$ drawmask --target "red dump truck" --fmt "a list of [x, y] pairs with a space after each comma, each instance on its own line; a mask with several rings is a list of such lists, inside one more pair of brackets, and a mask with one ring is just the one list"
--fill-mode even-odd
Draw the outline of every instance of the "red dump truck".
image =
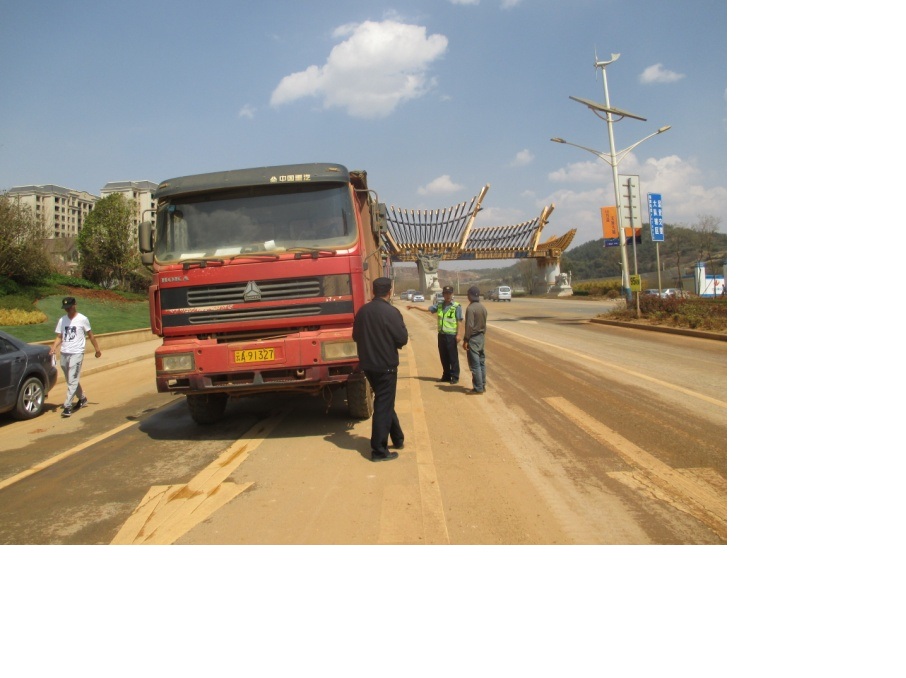
[[154, 271], [149, 293], [151, 329], [164, 340], [155, 353], [157, 390], [185, 395], [192, 418], [199, 424], [212, 424], [222, 418], [230, 398], [281, 391], [334, 396], [335, 390], [344, 390], [350, 415], [364, 420], [372, 415], [372, 392], [359, 366], [352, 330], [355, 312], [371, 298], [371, 280], [385, 274], [389, 264], [382, 255], [380, 233], [386, 226], [386, 209], [367, 186], [366, 173], [335, 164], [298, 164], [209, 173], [166, 180], [156, 190], [156, 219], [139, 226], [139, 247], [143, 262]]

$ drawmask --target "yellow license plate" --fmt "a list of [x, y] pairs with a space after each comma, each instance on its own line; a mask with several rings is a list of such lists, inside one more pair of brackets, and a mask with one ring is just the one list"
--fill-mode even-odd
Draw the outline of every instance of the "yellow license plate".
[[235, 363], [267, 362], [275, 360], [275, 348], [261, 348], [259, 349], [254, 349], [238, 350], [234, 351], [234, 359]]

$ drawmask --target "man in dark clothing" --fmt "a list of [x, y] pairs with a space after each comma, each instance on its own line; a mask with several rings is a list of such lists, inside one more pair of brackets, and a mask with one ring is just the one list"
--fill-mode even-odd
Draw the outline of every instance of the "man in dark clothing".
[[470, 303], [466, 310], [465, 317], [465, 328], [463, 346], [467, 353], [470, 370], [472, 374], [473, 387], [471, 393], [478, 394], [483, 394], [486, 386], [485, 357], [484, 351], [487, 316], [487, 310], [480, 301], [480, 289], [476, 286], [471, 286], [467, 292]]
[[422, 311], [437, 316], [438, 340], [438, 349], [443, 372], [439, 381], [455, 384], [459, 381], [460, 367], [457, 346], [460, 340], [463, 319], [461, 305], [453, 300], [453, 286], [445, 286], [442, 290], [443, 300], [432, 305], [426, 309], [408, 304], [406, 309]]
[[408, 332], [400, 312], [389, 301], [393, 282], [389, 278], [381, 277], [373, 281], [372, 288], [374, 298], [360, 309], [354, 318], [353, 339], [356, 343], [360, 365], [374, 393], [374, 409], [372, 418], [371, 449], [371, 461], [395, 460], [400, 454], [388, 450], [388, 436], [396, 448], [401, 449], [404, 445], [404, 436], [395, 409], [395, 403], [399, 357], [398, 351], [408, 343]]

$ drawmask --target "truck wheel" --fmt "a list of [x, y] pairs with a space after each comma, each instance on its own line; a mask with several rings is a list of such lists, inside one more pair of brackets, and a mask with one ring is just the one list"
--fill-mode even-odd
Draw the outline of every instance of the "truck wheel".
[[369, 383], [362, 374], [360, 378], [353, 377], [347, 381], [346, 386], [347, 403], [350, 416], [357, 419], [369, 419], [373, 413], [373, 392]]
[[193, 395], [187, 395], [187, 404], [192, 418], [197, 424], [204, 425], [209, 425], [217, 422], [222, 418], [227, 404], [228, 398], [227, 394], [217, 393], [215, 394]]
[[18, 393], [16, 403], [15, 414], [15, 418], [22, 420], [30, 419], [38, 416], [42, 412], [45, 398], [45, 395], [43, 383], [37, 377], [31, 376], [24, 381]]

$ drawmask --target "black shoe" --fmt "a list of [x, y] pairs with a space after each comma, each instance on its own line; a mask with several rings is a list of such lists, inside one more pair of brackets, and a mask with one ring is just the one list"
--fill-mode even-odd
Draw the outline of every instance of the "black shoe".
[[392, 460], [398, 458], [400, 454], [392, 451], [385, 455], [372, 452], [371, 459], [374, 462]]
[[445, 383], [450, 382], [450, 377], [442, 377], [438, 379], [437, 382], [441, 383]]
[[62, 413], [62, 417], [67, 418], [71, 416], [72, 414], [72, 408], [70, 407], [65, 407]]
[[470, 394], [483, 394], [485, 390], [481, 390], [475, 389], [474, 388], [469, 391]]
[[450, 380], [450, 384], [454, 385], [458, 383], [458, 379], [455, 379], [451, 378]]
[[87, 397], [83, 396], [77, 403], [77, 407], [79, 408], [83, 408], [88, 406], [88, 401]]

